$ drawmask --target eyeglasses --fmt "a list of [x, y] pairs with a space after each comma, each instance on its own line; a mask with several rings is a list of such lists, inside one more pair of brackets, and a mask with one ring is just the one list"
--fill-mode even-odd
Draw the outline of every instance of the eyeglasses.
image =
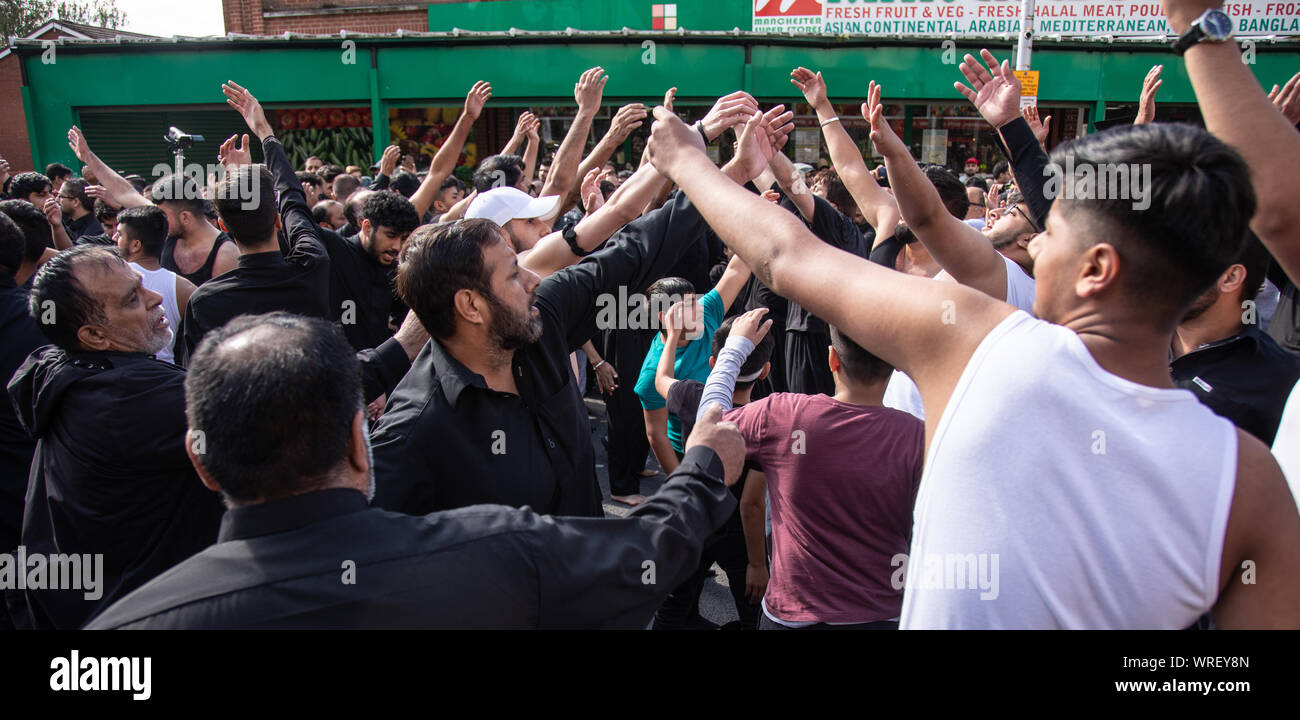
[[1010, 207], [1008, 212], [1020, 215], [1031, 227], [1036, 233], [1042, 231], [1036, 222], [1017, 204]]

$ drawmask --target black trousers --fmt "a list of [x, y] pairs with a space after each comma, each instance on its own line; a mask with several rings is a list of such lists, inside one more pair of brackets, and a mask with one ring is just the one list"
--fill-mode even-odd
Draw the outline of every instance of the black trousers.
[[721, 530], [710, 537], [702, 552], [700, 564], [690, 578], [672, 591], [655, 616], [652, 629], [661, 630], [694, 629], [707, 626], [699, 612], [699, 600], [711, 566], [716, 562], [727, 576], [729, 587], [740, 622], [740, 629], [749, 630], [757, 629], [761, 609], [758, 604], [750, 604], [745, 596], [746, 571], [748, 563], [747, 550], [738, 508]]
[[784, 340], [786, 384], [788, 392], [808, 394], [821, 394], [834, 395], [834, 381], [828, 364], [830, 336], [816, 333], [786, 331]]
[[638, 494], [640, 490], [640, 472], [644, 469], [649, 448], [642, 407], [634, 389], [640, 369], [654, 336], [654, 331], [607, 330], [602, 332], [600, 340], [602, 358], [613, 365], [618, 375], [618, 389], [611, 395], [606, 395], [608, 476], [611, 494], [622, 496]]

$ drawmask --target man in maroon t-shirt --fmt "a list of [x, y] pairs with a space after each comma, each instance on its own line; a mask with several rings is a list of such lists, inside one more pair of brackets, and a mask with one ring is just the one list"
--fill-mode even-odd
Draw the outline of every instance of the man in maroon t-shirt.
[[894, 587], [895, 556], [909, 552], [913, 507], [922, 472], [924, 453], [924, 424], [912, 415], [881, 406], [882, 395], [893, 368], [832, 327], [829, 361], [837, 393], [833, 396], [778, 393], [728, 412], [726, 419], [737, 423], [747, 443], [747, 462], [766, 473], [772, 532], [771, 576], [764, 598], [760, 629], [827, 627], [896, 628], [903, 594], [901, 583]]

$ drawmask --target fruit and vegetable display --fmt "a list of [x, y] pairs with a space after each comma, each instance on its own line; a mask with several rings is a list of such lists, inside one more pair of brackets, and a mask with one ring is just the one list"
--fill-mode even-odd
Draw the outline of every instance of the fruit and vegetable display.
[[[461, 106], [436, 108], [402, 108], [389, 110], [389, 128], [390, 142], [401, 147], [403, 153], [416, 157], [419, 165], [428, 164], [451, 133], [462, 110]], [[474, 166], [478, 160], [477, 144], [472, 132], [456, 162], [458, 166]]]
[[307, 158], [314, 155], [320, 157], [324, 163], [345, 167], [353, 164], [367, 169], [373, 162], [373, 150], [374, 144], [371, 111], [367, 108], [336, 108], [285, 109], [274, 112], [278, 135], [293, 166], [301, 167]]

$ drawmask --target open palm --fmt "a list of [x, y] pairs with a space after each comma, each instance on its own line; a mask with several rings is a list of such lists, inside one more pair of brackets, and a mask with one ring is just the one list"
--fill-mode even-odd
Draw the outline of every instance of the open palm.
[[959, 82], [954, 83], [955, 88], [971, 101], [984, 118], [996, 129], [1020, 116], [1021, 87], [1019, 81], [1012, 72], [1007, 61], [999, 63], [989, 50], [981, 50], [982, 63], [967, 53], [959, 69], [970, 83], [971, 88]]

